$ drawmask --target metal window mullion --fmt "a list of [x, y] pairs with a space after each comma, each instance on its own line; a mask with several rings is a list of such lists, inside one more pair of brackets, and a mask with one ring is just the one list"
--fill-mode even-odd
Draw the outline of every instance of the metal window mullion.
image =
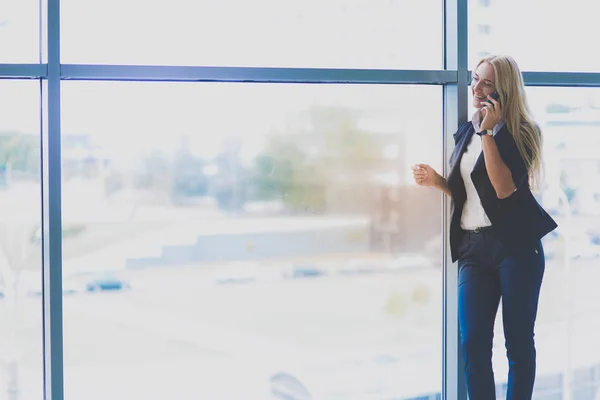
[[530, 86], [553, 87], [600, 87], [600, 73], [582, 72], [539, 72], [527, 71], [522, 73], [525, 85]]
[[456, 71], [446, 70], [402, 70], [299, 68], [243, 67], [174, 66], [128, 65], [96, 65], [62, 64], [61, 69], [61, 80], [103, 80], [136, 81], [223, 82], [245, 82], [321, 84], [335, 83], [364, 84], [436, 84], [455, 83], [457, 79]]
[[63, 363], [62, 269], [62, 232], [61, 209], [61, 152], [60, 129], [60, 51], [59, 0], [42, 0], [41, 5], [46, 13], [46, 18], [42, 18], [42, 34], [47, 41], [47, 79], [41, 79], [41, 98], [42, 200], [42, 271], [43, 321], [43, 358], [44, 400], [64, 400]]
[[[600, 73], [590, 72], [552, 72], [548, 71], [544, 72], [536, 71], [524, 71], [523, 76], [524, 82], [526, 86], [545, 87], [568, 87], [595, 88], [600, 87]], [[468, 71], [468, 79], [470, 80], [472, 71]]]
[[46, 65], [40, 64], [0, 64], [0, 79], [36, 79], [43, 78], [47, 76], [47, 70]]
[[[202, 81], [296, 83], [417, 84], [455, 84], [459, 81], [458, 73], [465, 73], [451, 57], [457, 58], [447, 45], [445, 48], [447, 69], [443, 70], [374, 70], [299, 68], [214, 67], [190, 66], [103, 65], [66, 64], [61, 66], [61, 80], [107, 80], [130, 81], [181, 81], [198, 82]], [[600, 73], [590, 72], [581, 72], [523, 71], [525, 85], [540, 87], [600, 87]], [[0, 79], [39, 79], [48, 77], [48, 64], [0, 64]], [[456, 40], [458, 34], [447, 32], [446, 40]], [[467, 71], [467, 83], [470, 79], [471, 71]], [[45, 53], [41, 58], [47, 58]]]
[[[468, 20], [467, 0], [444, 0], [444, 65], [446, 70], [457, 70], [457, 83], [445, 84], [443, 102], [444, 122], [443, 133], [443, 175], [447, 177], [449, 170], [449, 159], [454, 146], [453, 139], [453, 134], [461, 123], [465, 122], [468, 117], [468, 34], [467, 30]], [[443, 293], [442, 334], [442, 400], [466, 400], [467, 397], [458, 323], [458, 300], [457, 296], [458, 270], [457, 264], [452, 262], [449, 249], [450, 200], [447, 196], [443, 195], [442, 213], [443, 217], [442, 248], [443, 260], [443, 269], [442, 289]]]

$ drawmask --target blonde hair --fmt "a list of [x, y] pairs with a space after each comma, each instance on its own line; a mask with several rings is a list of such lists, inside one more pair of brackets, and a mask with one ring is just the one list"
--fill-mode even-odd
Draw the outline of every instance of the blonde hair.
[[515, 60], [511, 56], [489, 55], [478, 62], [477, 67], [486, 62], [494, 68], [496, 90], [499, 95], [502, 112], [502, 117], [513, 137], [519, 152], [525, 163], [528, 173], [529, 183], [533, 190], [541, 189], [542, 182], [542, 135], [541, 130], [534, 120], [528, 104], [522, 74]]

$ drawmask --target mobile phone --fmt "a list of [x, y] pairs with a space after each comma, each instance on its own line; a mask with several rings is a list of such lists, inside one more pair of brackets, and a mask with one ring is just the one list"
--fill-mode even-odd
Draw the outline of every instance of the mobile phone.
[[[495, 91], [489, 96], [491, 97], [495, 100], [499, 102], [499, 95], [497, 91]], [[485, 101], [489, 103], [489, 104], [493, 104], [489, 99]]]

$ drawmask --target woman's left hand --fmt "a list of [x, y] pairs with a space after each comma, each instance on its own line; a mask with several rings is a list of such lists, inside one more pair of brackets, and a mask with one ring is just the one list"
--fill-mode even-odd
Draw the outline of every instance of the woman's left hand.
[[481, 130], [493, 129], [501, 120], [501, 107], [499, 102], [488, 95], [488, 99], [492, 104], [486, 103], [488, 102], [483, 102], [484, 106], [481, 110], [482, 116]]

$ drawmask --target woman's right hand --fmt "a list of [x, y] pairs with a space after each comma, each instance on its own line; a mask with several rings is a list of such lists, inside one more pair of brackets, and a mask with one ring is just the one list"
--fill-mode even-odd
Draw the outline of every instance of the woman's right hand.
[[412, 166], [413, 174], [414, 179], [416, 184], [420, 186], [425, 186], [432, 187], [436, 185], [440, 176], [432, 167], [426, 164], [417, 164]]

